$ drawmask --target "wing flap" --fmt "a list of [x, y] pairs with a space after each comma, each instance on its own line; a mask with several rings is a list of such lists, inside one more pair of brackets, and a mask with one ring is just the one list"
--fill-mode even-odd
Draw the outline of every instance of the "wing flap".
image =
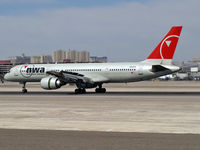
[[90, 81], [88, 78], [84, 77], [84, 75], [74, 72], [69, 72], [63, 71], [57, 72], [53, 71], [49, 71], [45, 73], [48, 73], [46, 74], [52, 75], [57, 77], [62, 81], [68, 83], [75, 83], [80, 82], [85, 83]]
[[64, 71], [58, 72], [53, 71], [50, 71], [46, 72], [47, 74], [52, 75], [57, 77], [62, 81], [68, 83], [76, 83], [78, 82], [87, 83], [85, 82], [90, 83], [100, 83], [104, 82], [104, 83], [109, 81], [108, 79], [103, 76], [98, 74], [89, 73], [82, 75], [84, 74], [80, 74], [75, 72], [68, 72]]

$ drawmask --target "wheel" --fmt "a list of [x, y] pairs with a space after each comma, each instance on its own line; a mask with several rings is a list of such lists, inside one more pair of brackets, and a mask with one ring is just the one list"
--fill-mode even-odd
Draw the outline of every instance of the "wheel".
[[81, 89], [82, 94], [83, 93], [86, 93], [86, 89]]
[[104, 88], [102, 88], [101, 91], [102, 93], [106, 93], [106, 89]]
[[106, 93], [106, 89], [104, 88], [96, 88], [95, 91], [97, 93]]
[[79, 89], [75, 89], [75, 94], [80, 94], [81, 92], [81, 90]]
[[28, 92], [27, 89], [22, 89], [22, 93], [27, 93]]
[[75, 92], [75, 94], [82, 94], [86, 93], [86, 90], [84, 89], [76, 89]]
[[95, 91], [96, 93], [100, 93], [99, 90], [100, 92], [99, 88], [96, 88]]

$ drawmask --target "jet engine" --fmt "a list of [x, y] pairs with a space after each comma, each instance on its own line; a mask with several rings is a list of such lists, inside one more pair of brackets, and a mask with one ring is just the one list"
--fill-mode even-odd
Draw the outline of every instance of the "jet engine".
[[42, 79], [40, 83], [42, 88], [48, 90], [57, 89], [61, 87], [62, 86], [61, 82], [58, 78], [54, 77], [46, 77]]

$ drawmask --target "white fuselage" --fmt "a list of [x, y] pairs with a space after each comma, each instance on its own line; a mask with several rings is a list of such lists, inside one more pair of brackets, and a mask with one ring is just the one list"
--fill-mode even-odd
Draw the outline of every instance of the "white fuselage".
[[151, 69], [153, 64], [147, 63], [144, 61], [140, 62], [136, 62], [138, 63], [131, 62], [123, 63], [94, 63], [66, 64], [37, 64], [19, 65], [12, 68], [9, 73], [6, 74], [4, 78], [8, 81], [19, 82], [40, 82], [43, 77], [50, 76], [45, 72], [50, 71], [54, 71], [58, 72], [62, 71], [75, 72], [83, 75], [86, 77], [90, 78], [93, 82], [110, 83], [134, 82], [138, 81], [147, 80], [168, 74], [178, 71], [180, 68], [176, 66], [172, 65], [162, 65], [169, 69], [171, 70], [169, 71], [164, 71], [157, 73], [152, 72]]

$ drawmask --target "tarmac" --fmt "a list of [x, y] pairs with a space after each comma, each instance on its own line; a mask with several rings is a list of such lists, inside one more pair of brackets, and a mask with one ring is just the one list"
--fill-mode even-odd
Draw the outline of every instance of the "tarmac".
[[[54, 91], [46, 91], [41, 89], [38, 83], [27, 84], [28, 94], [21, 94], [21, 86], [16, 83], [6, 83], [0, 85], [0, 150], [2, 144], [4, 150], [11, 149], [29, 149], [25, 146], [35, 145], [38, 141], [40, 144], [32, 149], [45, 149], [44, 144], [52, 150], [54, 146], [51, 144], [60, 145], [59, 149], [110, 149], [139, 149], [200, 149], [200, 110], [200, 82], [190, 81], [168, 81], [166, 82], [149, 81], [135, 83], [125, 84], [104, 84], [108, 92], [104, 94], [96, 94], [93, 89], [87, 90], [87, 94], [79, 95], [74, 94], [75, 86], [66, 86]], [[18, 137], [16, 141], [14, 143], [14, 137]], [[12, 144], [5, 141], [13, 141]], [[21, 143], [18, 148], [17, 143]]]
[[5, 129], [0, 131], [0, 149], [3, 150], [199, 150], [200, 145], [199, 143], [200, 139], [200, 135], [186, 134], [165, 134], [143, 133], [133, 133], [111, 132], [96, 132], [74, 131], [67, 131], [45, 130], [18, 130], [14, 129], [10, 130]]

